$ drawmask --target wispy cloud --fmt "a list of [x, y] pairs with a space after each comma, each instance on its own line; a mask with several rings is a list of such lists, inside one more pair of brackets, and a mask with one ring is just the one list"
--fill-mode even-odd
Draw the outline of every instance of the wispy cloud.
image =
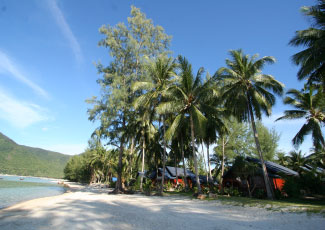
[[58, 6], [56, 0], [49, 0], [48, 3], [49, 8], [53, 15], [57, 23], [63, 34], [69, 42], [70, 46], [73, 51], [74, 55], [78, 62], [81, 62], [83, 58], [80, 46], [68, 23], [67, 22], [61, 10]]
[[46, 110], [39, 106], [35, 104], [20, 101], [16, 99], [9, 94], [7, 92], [0, 88], [0, 118], [4, 119], [14, 126], [18, 128], [24, 128], [31, 125], [39, 122], [48, 120], [48, 118]]
[[47, 98], [49, 97], [46, 91], [44, 90], [39, 86], [33, 82], [23, 73], [21, 71], [17, 66], [7, 54], [0, 50], [0, 73], [3, 72], [9, 74], [18, 80], [31, 88], [37, 93], [42, 96]]

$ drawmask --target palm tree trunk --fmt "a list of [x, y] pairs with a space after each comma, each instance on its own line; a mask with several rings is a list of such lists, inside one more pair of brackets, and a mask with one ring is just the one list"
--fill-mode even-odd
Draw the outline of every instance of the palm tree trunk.
[[266, 190], [268, 199], [269, 199], [273, 200], [274, 198], [273, 192], [269, 179], [268, 174], [265, 163], [263, 157], [262, 152], [259, 141], [258, 136], [257, 130], [256, 128], [254, 116], [251, 104], [248, 102], [249, 113], [251, 120], [252, 127], [257, 150], [260, 158], [263, 174]]
[[133, 174], [132, 169], [133, 158], [134, 150], [134, 145], [135, 139], [136, 138], [132, 137], [131, 144], [131, 152], [130, 167], [130, 179], [132, 179], [132, 172]]
[[118, 176], [115, 190], [114, 191], [115, 194], [121, 193], [123, 191], [122, 184], [122, 160], [124, 148], [123, 143], [124, 145], [124, 138], [122, 137], [121, 139], [119, 151], [119, 155], [118, 170]]
[[197, 158], [195, 148], [194, 131], [194, 126], [193, 121], [192, 114], [190, 114], [190, 118], [191, 132], [192, 145], [193, 151], [194, 165], [195, 169], [196, 183], [198, 191], [198, 194], [201, 194], [202, 193], [199, 179], [198, 170]]
[[142, 161], [141, 170], [140, 189], [142, 192], [143, 188], [143, 182], [144, 166], [145, 150], [146, 145], [145, 144], [145, 139], [144, 132], [143, 130], [142, 137], [142, 145], [143, 143], [142, 150]]
[[221, 187], [221, 193], [222, 195], [224, 191], [223, 182], [224, 168], [225, 156], [225, 141], [223, 136], [222, 139], [222, 156], [221, 171], [220, 185]]
[[176, 178], [176, 185], [178, 185], [178, 175], [177, 168], [177, 164], [176, 153], [175, 155], [174, 162], [175, 166]]
[[204, 152], [204, 150], [203, 141], [201, 142], [202, 150], [202, 154], [204, 162], [205, 172], [206, 170], [206, 174], [207, 186], [208, 184], [208, 180], [209, 176], [207, 168], [206, 163]]
[[212, 179], [211, 168], [210, 162], [209, 151], [209, 141], [208, 139], [207, 148], [207, 154], [208, 164], [209, 178]]
[[187, 178], [186, 168], [185, 161], [184, 153], [183, 142], [183, 138], [181, 135], [181, 149], [183, 164], [184, 175], [183, 179], [185, 184], [185, 190], [187, 191], [189, 189]]
[[248, 178], [246, 178], [246, 182], [249, 195], [250, 198], [252, 198], [252, 196], [249, 183]]
[[161, 181], [160, 195], [163, 195], [164, 183], [165, 171], [166, 155], [166, 147], [165, 132], [165, 124], [164, 115], [162, 116], [163, 124], [163, 142], [164, 146], [163, 159], [163, 173]]

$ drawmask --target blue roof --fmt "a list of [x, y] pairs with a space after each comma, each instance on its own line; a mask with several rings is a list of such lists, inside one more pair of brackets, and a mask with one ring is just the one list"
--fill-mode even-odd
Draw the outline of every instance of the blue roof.
[[[268, 171], [271, 171], [271, 173], [275, 174], [279, 173], [284, 174], [290, 176], [299, 176], [299, 174], [297, 172], [283, 166], [273, 162], [269, 161], [265, 161], [265, 164]], [[246, 160], [252, 162], [256, 163], [261, 164], [260, 160], [255, 158], [250, 157], [246, 157]]]

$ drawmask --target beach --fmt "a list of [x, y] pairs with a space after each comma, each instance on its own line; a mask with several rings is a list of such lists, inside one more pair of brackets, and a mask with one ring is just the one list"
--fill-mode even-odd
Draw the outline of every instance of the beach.
[[130, 195], [109, 195], [106, 188], [84, 186], [70, 183], [71, 191], [58, 196], [35, 199], [14, 205], [0, 211], [0, 229], [4, 230], [27, 229], [25, 230], [38, 229], [153, 229], [157, 230], [176, 229], [234, 229], [238, 230], [255, 229], [323, 229], [325, 225], [325, 220], [324, 216], [315, 214], [309, 215], [305, 213], [295, 213], [275, 211], [269, 211], [265, 208], [224, 205], [218, 201], [205, 201], [179, 196], [157, 197], [159, 196], [144, 196], [140, 194]]

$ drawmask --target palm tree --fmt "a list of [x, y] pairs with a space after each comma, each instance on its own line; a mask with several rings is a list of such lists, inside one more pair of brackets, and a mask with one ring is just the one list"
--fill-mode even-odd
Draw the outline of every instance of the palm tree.
[[300, 69], [298, 73], [298, 79], [303, 79], [307, 78], [310, 83], [317, 82], [315, 83], [320, 83], [325, 87], [325, 0], [318, 0], [318, 4], [314, 6], [310, 7], [303, 7], [302, 9], [305, 15], [312, 18], [312, 27], [305, 30], [297, 31], [295, 35], [291, 40], [289, 44], [293, 46], [302, 46], [307, 48], [293, 55], [292, 59], [295, 64], [300, 65]]
[[284, 100], [284, 103], [292, 106], [296, 109], [292, 110], [287, 110], [283, 113], [286, 114], [275, 121], [286, 119], [300, 119], [305, 117], [306, 121], [302, 127], [295, 136], [292, 141], [296, 148], [304, 141], [304, 137], [309, 134], [312, 133], [313, 144], [315, 148], [324, 148], [325, 146], [324, 138], [322, 134], [321, 123], [325, 123], [325, 117], [324, 94], [320, 91], [315, 94], [312, 86], [306, 86], [301, 90], [290, 89], [286, 94], [291, 96], [287, 96]]
[[289, 156], [287, 158], [288, 163], [288, 167], [296, 171], [300, 174], [303, 172], [303, 167], [308, 163], [308, 159], [303, 155], [301, 150], [299, 151], [293, 151], [289, 152]]
[[180, 71], [179, 75], [180, 77], [179, 82], [171, 87], [168, 92], [168, 101], [159, 105], [158, 108], [161, 113], [175, 113], [177, 114], [168, 131], [171, 135], [181, 128], [185, 118], [188, 117], [190, 122], [191, 138], [195, 171], [196, 177], [196, 183], [198, 190], [198, 194], [201, 194], [201, 190], [198, 172], [198, 168], [195, 144], [195, 137], [199, 138], [203, 138], [205, 134], [207, 120], [203, 113], [203, 107], [205, 112], [210, 111], [211, 113], [215, 113], [217, 109], [206, 103], [215, 95], [212, 90], [208, 87], [212, 81], [208, 81], [202, 85], [201, 79], [204, 69], [201, 67], [198, 71], [195, 77], [194, 77], [191, 64], [183, 56], [178, 56], [178, 59]]
[[[144, 107], [148, 111], [154, 111], [159, 104], [163, 101], [166, 93], [169, 88], [173, 82], [172, 77], [176, 75], [174, 71], [176, 67], [176, 63], [170, 58], [159, 57], [154, 61], [149, 62], [146, 69], [150, 79], [148, 81], [136, 82], [132, 87], [133, 91], [142, 90], [146, 92], [140, 96], [135, 100], [134, 105], [136, 109], [140, 107]], [[161, 184], [160, 194], [163, 195], [163, 188], [165, 171], [166, 149], [166, 142], [163, 138], [164, 151], [163, 158], [163, 174]], [[162, 119], [163, 127], [163, 131], [165, 134], [165, 119], [163, 114]]]
[[[210, 145], [216, 142], [218, 137], [226, 133], [227, 131], [223, 118], [225, 117], [225, 112], [223, 108], [221, 108], [222, 102], [220, 99], [220, 89], [215, 84], [210, 86], [213, 87], [209, 90], [213, 90], [215, 95], [207, 104], [209, 105], [208, 110], [206, 113], [204, 110], [205, 107], [203, 107], [203, 112], [207, 120], [205, 135], [203, 139], [203, 141], [206, 145], [207, 149], [208, 171], [208, 176], [211, 180], [212, 179], [211, 168], [209, 149]], [[216, 112], [212, 114], [210, 108], [213, 107], [217, 108]], [[209, 74], [208, 73], [206, 79], [208, 82], [211, 78]]]
[[273, 76], [260, 73], [265, 64], [269, 63], [271, 64], [275, 62], [274, 58], [269, 55], [257, 60], [258, 55], [254, 55], [251, 57], [243, 54], [242, 50], [231, 50], [230, 53], [232, 60], [227, 59], [226, 62], [227, 67], [220, 68], [217, 72], [217, 76], [224, 81], [224, 85], [222, 89], [225, 108], [229, 110], [239, 121], [250, 121], [252, 126], [256, 147], [261, 161], [266, 189], [268, 198], [273, 200], [273, 195], [261, 149], [255, 123], [255, 117], [261, 119], [263, 111], [268, 117], [271, 113], [271, 109], [275, 102], [275, 97], [269, 90], [278, 95], [282, 95], [284, 85], [278, 81], [273, 78]]
[[[179, 147], [179, 151], [181, 152], [181, 156], [183, 165], [183, 169], [185, 188], [186, 192], [189, 188], [189, 186], [187, 182], [187, 174], [185, 160], [185, 154], [190, 151], [185, 151], [189, 149], [185, 147], [188, 147], [189, 139], [190, 139], [188, 134], [191, 132], [188, 132], [189, 128], [189, 122], [190, 124], [188, 117], [187, 118], [183, 112], [182, 117], [178, 117], [179, 121], [177, 129], [171, 128], [170, 126], [166, 132], [165, 137], [168, 141], [172, 139], [177, 140]], [[170, 123], [173, 123], [175, 119], [178, 114], [175, 113], [176, 116], [171, 117]]]

